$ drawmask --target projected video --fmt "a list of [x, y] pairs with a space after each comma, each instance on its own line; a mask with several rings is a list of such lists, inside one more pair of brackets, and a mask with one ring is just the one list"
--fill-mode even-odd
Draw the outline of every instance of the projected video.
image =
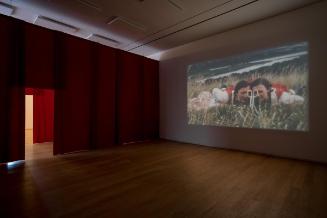
[[205, 62], [192, 64], [187, 66], [188, 86], [187, 94], [188, 100], [188, 120], [189, 124], [202, 125], [211, 125], [233, 127], [275, 129], [282, 130], [305, 131], [309, 130], [308, 115], [308, 93], [308, 42], [302, 42], [273, 48], [257, 51], [223, 59], [205, 61]]

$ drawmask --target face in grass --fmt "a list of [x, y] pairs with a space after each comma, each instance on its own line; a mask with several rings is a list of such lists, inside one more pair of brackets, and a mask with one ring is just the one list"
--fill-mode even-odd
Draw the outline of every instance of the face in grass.
[[250, 90], [250, 86], [245, 86], [247, 87], [240, 88], [236, 95], [236, 100], [240, 103], [247, 104], [249, 101], [248, 91]]
[[235, 103], [238, 104], [248, 104], [250, 99], [248, 93], [251, 90], [250, 85], [247, 81], [243, 80], [240, 80], [235, 86]]
[[255, 86], [252, 88], [253, 92], [253, 93], [257, 93], [259, 100], [259, 102], [264, 102], [269, 100], [269, 92], [265, 86], [261, 84], [260, 84], [256, 86]]
[[271, 82], [264, 78], [258, 78], [251, 83], [251, 88], [254, 96], [256, 96], [256, 100], [255, 98], [256, 103], [263, 104], [270, 104], [271, 102], [270, 94], [271, 86], [272, 88]]

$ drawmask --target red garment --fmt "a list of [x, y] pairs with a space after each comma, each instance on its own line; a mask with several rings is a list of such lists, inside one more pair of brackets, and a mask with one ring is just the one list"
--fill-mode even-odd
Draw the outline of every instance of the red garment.
[[278, 98], [282, 95], [283, 92], [288, 91], [288, 89], [285, 85], [274, 83], [276, 84], [272, 84], [272, 88], [274, 89], [276, 94]]
[[232, 84], [230, 87], [229, 85], [226, 89], [227, 94], [230, 96], [231, 96], [234, 90], [234, 86]]

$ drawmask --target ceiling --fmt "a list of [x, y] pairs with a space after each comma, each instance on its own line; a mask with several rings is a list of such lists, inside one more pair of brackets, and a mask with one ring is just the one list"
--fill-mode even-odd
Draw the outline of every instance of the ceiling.
[[60, 31], [123, 50], [152, 58], [158, 56], [157, 54], [169, 49], [215, 34], [240, 26], [317, 2], [317, 0], [200, 0], [87, 0], [0, 0], [0, 12], [31, 23]]

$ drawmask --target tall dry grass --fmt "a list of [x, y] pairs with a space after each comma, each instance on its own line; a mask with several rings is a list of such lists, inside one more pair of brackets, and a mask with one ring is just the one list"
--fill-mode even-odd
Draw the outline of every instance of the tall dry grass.
[[301, 105], [277, 105], [270, 108], [263, 108], [251, 109], [250, 107], [246, 106], [225, 105], [220, 107], [212, 108], [208, 110], [198, 111], [188, 111], [189, 124], [200, 125], [222, 126], [231, 127], [254, 128], [275, 129], [282, 130], [308, 131], [308, 127], [309, 129], [306, 111], [306, 104]]

